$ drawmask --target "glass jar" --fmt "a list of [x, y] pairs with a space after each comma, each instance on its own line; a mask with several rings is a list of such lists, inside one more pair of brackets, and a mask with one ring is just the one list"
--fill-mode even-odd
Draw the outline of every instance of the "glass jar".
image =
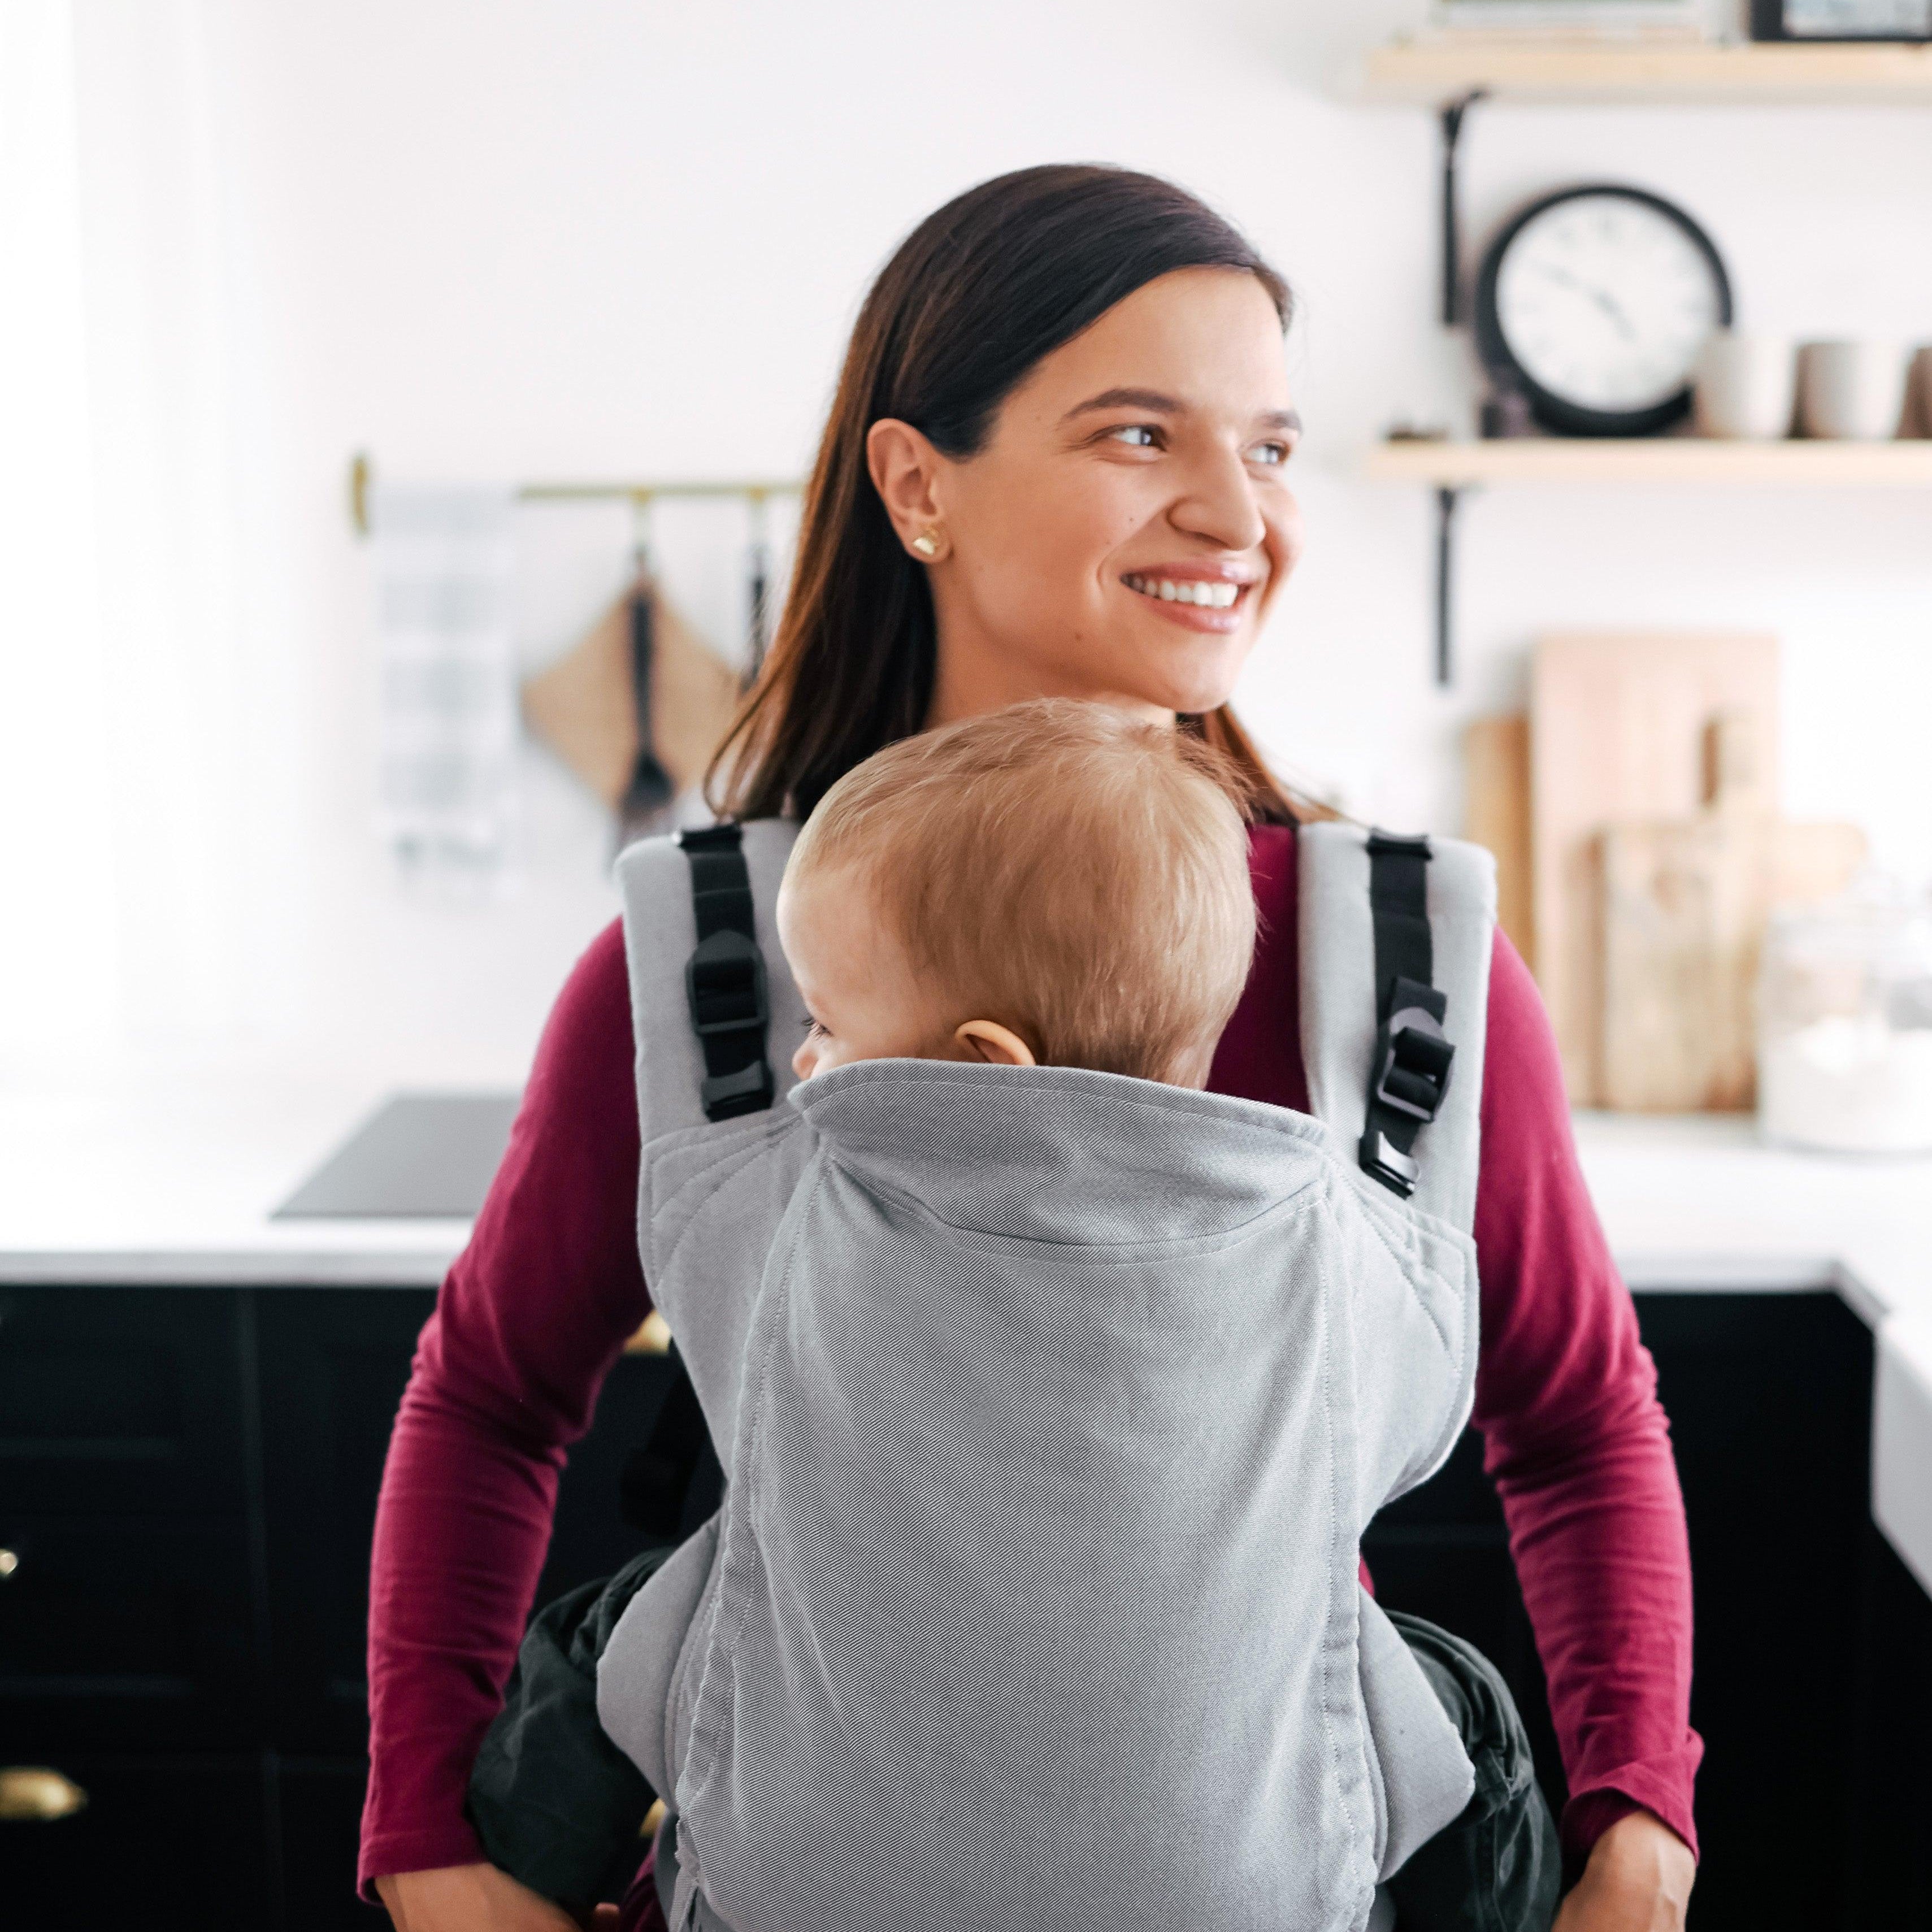
[[1932, 1152], [1932, 913], [1882, 881], [1864, 880], [1837, 901], [1774, 915], [1762, 954], [1758, 1006], [1760, 1122], [1766, 1138], [1789, 1145], [1847, 1153], [1904, 1154]]

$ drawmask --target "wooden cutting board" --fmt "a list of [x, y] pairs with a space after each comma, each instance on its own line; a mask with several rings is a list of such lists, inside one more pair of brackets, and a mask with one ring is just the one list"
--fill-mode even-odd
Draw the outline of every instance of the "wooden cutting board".
[[1787, 823], [1760, 814], [1715, 809], [1690, 819], [1616, 826], [1601, 835], [1602, 970], [1601, 1103], [1615, 1108], [1652, 1112], [1748, 1110], [1755, 1104], [1755, 988], [1762, 939], [1773, 908], [1827, 898], [1844, 889], [1866, 855], [1866, 840], [1855, 826]]
[[1612, 824], [1692, 819], [1708, 798], [1708, 727], [1722, 714], [1750, 718], [1760, 755], [1757, 771], [1733, 806], [1769, 817], [1775, 812], [1778, 730], [1776, 639], [1764, 634], [1706, 632], [1580, 632], [1549, 635], [1538, 640], [1533, 664], [1531, 720], [1532, 914], [1538, 977], [1555, 1025], [1570, 1096], [1579, 1106], [1603, 1103], [1603, 832]]
[[[522, 706], [528, 726], [614, 812], [624, 794], [638, 752], [638, 732], [631, 686], [630, 592], [627, 588], [575, 647], [524, 682]], [[653, 633], [652, 706], [657, 754], [682, 794], [697, 784], [734, 713], [739, 695], [738, 680], [659, 591]]]
[[1532, 972], [1535, 968], [1532, 871], [1530, 728], [1528, 715], [1521, 712], [1475, 719], [1465, 730], [1465, 837], [1489, 849], [1496, 860], [1498, 922]]

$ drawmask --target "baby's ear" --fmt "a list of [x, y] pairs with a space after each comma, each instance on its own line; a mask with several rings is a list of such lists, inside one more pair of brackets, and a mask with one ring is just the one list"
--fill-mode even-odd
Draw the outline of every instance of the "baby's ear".
[[1010, 1029], [989, 1020], [970, 1020], [956, 1028], [953, 1037], [963, 1056], [970, 1061], [1028, 1068], [1037, 1065], [1036, 1056], [1024, 1041]]

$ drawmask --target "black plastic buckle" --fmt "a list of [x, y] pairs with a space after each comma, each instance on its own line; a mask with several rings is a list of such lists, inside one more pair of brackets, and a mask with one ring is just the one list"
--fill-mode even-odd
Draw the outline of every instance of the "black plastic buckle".
[[754, 940], [743, 933], [726, 928], [701, 942], [688, 959], [686, 976], [688, 1007], [694, 1029], [702, 1037], [764, 1027], [768, 1018], [765, 969], [761, 954]]
[[700, 1082], [700, 1102], [710, 1118], [730, 1118], [715, 1111], [724, 1104], [740, 1100], [752, 1100], [753, 1106], [732, 1110], [735, 1112], [759, 1111], [770, 1106], [773, 1096], [773, 1081], [769, 1063], [761, 1056], [745, 1068], [732, 1074], [708, 1076]]
[[1419, 1177], [1419, 1164], [1396, 1148], [1381, 1130], [1371, 1125], [1364, 1136], [1358, 1150], [1360, 1162], [1364, 1172], [1405, 1199], [1413, 1194]]
[[1432, 1122], [1444, 1102], [1456, 1050], [1444, 1034], [1439, 1010], [1443, 996], [1406, 980], [1396, 980], [1390, 1015], [1378, 1034], [1371, 1101], [1422, 1123]]

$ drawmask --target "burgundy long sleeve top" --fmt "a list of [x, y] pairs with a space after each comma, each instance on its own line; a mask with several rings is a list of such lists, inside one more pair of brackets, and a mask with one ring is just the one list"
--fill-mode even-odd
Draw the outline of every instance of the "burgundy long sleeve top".
[[[502, 1168], [422, 1336], [388, 1454], [373, 1544], [369, 1643], [371, 1767], [360, 1857], [365, 1893], [374, 1876], [467, 1863], [482, 1856], [463, 1809], [472, 1760], [499, 1702], [532, 1604], [567, 1447], [587, 1428], [602, 1378], [651, 1306], [634, 1233], [640, 1145], [627, 977], [620, 926], [594, 940], [566, 984], [545, 1028]], [[1475, 1225], [1482, 1324], [1474, 1410], [1540, 1655], [1570, 1791], [1562, 1836], [1574, 1856], [1634, 1806], [1648, 1809], [1695, 1848], [1691, 1789], [1702, 1744], [1688, 1724], [1693, 1611], [1683, 1504], [1652, 1362], [1580, 1176], [1553, 1039], [1534, 986], [1518, 955], [1498, 934], [1490, 984]], [[1293, 830], [1264, 826], [1251, 836], [1251, 868], [1262, 926], [1254, 970], [1214, 1060], [1210, 1089], [1306, 1111], [1300, 1036]]]

